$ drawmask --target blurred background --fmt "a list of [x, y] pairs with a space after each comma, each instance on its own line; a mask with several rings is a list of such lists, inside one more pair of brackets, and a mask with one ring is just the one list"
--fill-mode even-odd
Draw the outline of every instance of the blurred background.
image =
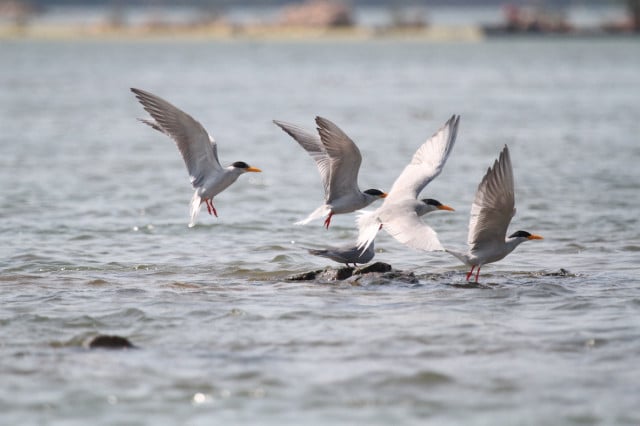
[[269, 0], [188, 0], [175, 2], [159, 0], [124, 1], [120, 0], [2, 0], [0, 4], [0, 21], [3, 36], [36, 35], [43, 37], [117, 34], [124, 35], [194, 34], [222, 37], [260, 36], [297, 36], [314, 34], [303, 29], [320, 29], [341, 29], [343, 36], [373, 37], [396, 34], [430, 37], [466, 38], [526, 34], [599, 35], [639, 32], [640, 27], [640, 0], [521, 0], [508, 2], [496, 0], [477, 1], [411, 0], [378, 1], [374, 0], [311, 0], [301, 1]]

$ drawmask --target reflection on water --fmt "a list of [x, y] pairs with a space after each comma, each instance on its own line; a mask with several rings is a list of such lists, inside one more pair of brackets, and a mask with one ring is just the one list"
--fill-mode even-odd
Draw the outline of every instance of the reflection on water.
[[[298, 423], [302, 414], [310, 423], [415, 423], [430, 419], [438, 423], [507, 423], [514, 418], [531, 418], [536, 423], [636, 423], [637, 370], [639, 292], [633, 278], [639, 259], [637, 150], [640, 52], [635, 40], [546, 42], [523, 40], [474, 44], [428, 44], [395, 42], [319, 43], [98, 42], [68, 43], [7, 42], [0, 45], [0, 140], [0, 227], [4, 242], [0, 247], [4, 374], [0, 405], [7, 425], [101, 418], [103, 423], [209, 423], [211, 418], [228, 423]], [[304, 247], [347, 244], [355, 239], [354, 216], [336, 216], [328, 232], [320, 226], [292, 226], [321, 202], [320, 180], [312, 160], [271, 122], [275, 117], [314, 129], [315, 114], [335, 120], [359, 145], [363, 155], [360, 185], [387, 189], [419, 145], [454, 112], [462, 115], [459, 138], [444, 172], [424, 193], [456, 208], [456, 212], [427, 217], [445, 245], [463, 248], [470, 205], [478, 182], [505, 143], [510, 147], [515, 172], [517, 213], [511, 227], [545, 235], [544, 242], [523, 245], [503, 261], [483, 268], [482, 287], [464, 287], [465, 270], [447, 255], [412, 252], [385, 235], [376, 240], [376, 259], [415, 274], [419, 283], [385, 280], [326, 283], [286, 283], [287, 276], [331, 264], [308, 254]], [[174, 143], [134, 120], [144, 114], [127, 89], [145, 87], [193, 114], [216, 138], [224, 165], [241, 159], [264, 170], [259, 176], [246, 176], [217, 199], [218, 219], [201, 213], [197, 227], [188, 229], [189, 180]], [[124, 335], [142, 349], [128, 352], [88, 351], [81, 344], [96, 334]]]

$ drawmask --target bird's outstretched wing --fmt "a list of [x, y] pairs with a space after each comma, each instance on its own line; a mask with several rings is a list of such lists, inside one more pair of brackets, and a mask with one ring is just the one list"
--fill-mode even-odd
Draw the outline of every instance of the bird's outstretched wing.
[[326, 204], [334, 200], [348, 194], [359, 192], [358, 183], [358, 174], [362, 159], [359, 149], [351, 139], [336, 125], [327, 119], [320, 117], [316, 117], [317, 128], [321, 141], [330, 160], [330, 180], [328, 196], [325, 200]]
[[458, 128], [459, 116], [453, 115], [445, 124], [416, 151], [411, 161], [404, 169], [395, 181], [384, 202], [386, 204], [392, 204], [399, 201], [409, 199], [416, 199], [425, 186], [440, 174], [455, 143]]
[[400, 243], [404, 244], [413, 249], [427, 251], [436, 251], [444, 249], [441, 244], [435, 231], [421, 220], [413, 207], [408, 203], [396, 205], [393, 210], [387, 210], [383, 218], [383, 229]]
[[494, 246], [504, 245], [507, 229], [515, 212], [514, 182], [512, 166], [508, 147], [505, 146], [493, 166], [489, 168], [478, 187], [471, 210], [469, 226], [468, 242], [471, 252]]
[[311, 156], [316, 163], [321, 177], [325, 198], [329, 191], [330, 177], [330, 159], [323, 145], [319, 136], [309, 132], [296, 125], [278, 120], [273, 120], [273, 122], [289, 135]]
[[222, 170], [217, 153], [217, 144], [202, 125], [192, 117], [165, 100], [149, 92], [131, 87], [131, 90], [147, 112], [151, 115], [154, 121], [146, 120], [141, 120], [154, 128], [170, 136], [175, 142], [182, 156], [190, 175], [191, 182], [194, 187], [199, 187], [210, 173]]

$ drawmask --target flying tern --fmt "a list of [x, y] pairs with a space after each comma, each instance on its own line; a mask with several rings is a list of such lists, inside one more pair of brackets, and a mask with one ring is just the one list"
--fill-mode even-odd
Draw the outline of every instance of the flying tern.
[[202, 203], [206, 203], [208, 214], [218, 216], [217, 212], [213, 204], [213, 198], [235, 182], [240, 175], [246, 172], [260, 172], [261, 170], [242, 161], [237, 161], [226, 167], [222, 167], [219, 161], [217, 151], [217, 144], [202, 125], [192, 117], [165, 100], [149, 92], [131, 87], [131, 90], [147, 112], [151, 115], [153, 120], [139, 119], [144, 123], [172, 138], [176, 144], [183, 158], [190, 176], [191, 184], [195, 190], [190, 205], [190, 220], [189, 227], [193, 227]]
[[467, 253], [462, 253], [447, 249], [446, 251], [454, 256], [471, 268], [466, 277], [467, 282], [477, 267], [475, 279], [478, 283], [480, 270], [483, 265], [501, 260], [510, 253], [520, 244], [529, 240], [539, 240], [544, 238], [521, 230], [506, 237], [507, 229], [516, 211], [515, 207], [514, 182], [512, 166], [508, 147], [505, 146], [498, 158], [486, 173], [478, 187], [471, 209], [469, 225], [468, 240], [469, 249]]
[[420, 216], [438, 210], [454, 211], [454, 209], [432, 198], [418, 199], [420, 192], [434, 179], [440, 174], [455, 143], [459, 120], [459, 116], [453, 115], [440, 129], [421, 146], [417, 150], [413, 156], [411, 161], [397, 178], [382, 205], [375, 211], [361, 214], [357, 221], [359, 229], [358, 245], [363, 249], [372, 243], [378, 231], [382, 228], [400, 242], [414, 249], [427, 251], [444, 250], [434, 230], [420, 220]]
[[386, 193], [378, 189], [368, 189], [363, 192], [358, 187], [358, 174], [362, 159], [360, 151], [353, 141], [336, 125], [327, 119], [320, 117], [316, 117], [318, 136], [292, 124], [276, 120], [273, 122], [292, 137], [315, 161], [321, 176], [324, 190], [324, 204], [316, 209], [306, 218], [295, 224], [306, 224], [315, 219], [325, 217], [324, 225], [328, 230], [333, 215], [347, 213], [362, 209], [378, 199], [386, 197]]

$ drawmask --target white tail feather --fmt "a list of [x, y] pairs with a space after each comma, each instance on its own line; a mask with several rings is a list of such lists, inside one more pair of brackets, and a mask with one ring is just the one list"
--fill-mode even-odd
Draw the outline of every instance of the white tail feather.
[[295, 225], [305, 225], [312, 221], [316, 219], [322, 218], [330, 214], [331, 211], [329, 206], [325, 204], [319, 207], [315, 210], [306, 218], [300, 221], [296, 222], [295, 221]]
[[190, 218], [191, 216], [190, 222], [188, 226], [191, 228], [191, 227], [195, 226], [195, 222], [200, 210], [200, 205], [202, 202], [202, 200], [198, 193], [198, 191], [196, 191], [193, 196], [191, 200], [190, 207]]
[[375, 211], [358, 211], [358, 216], [356, 222], [359, 229], [359, 233], [357, 243], [358, 248], [362, 249], [363, 253], [373, 242], [382, 224], [377, 216]]

